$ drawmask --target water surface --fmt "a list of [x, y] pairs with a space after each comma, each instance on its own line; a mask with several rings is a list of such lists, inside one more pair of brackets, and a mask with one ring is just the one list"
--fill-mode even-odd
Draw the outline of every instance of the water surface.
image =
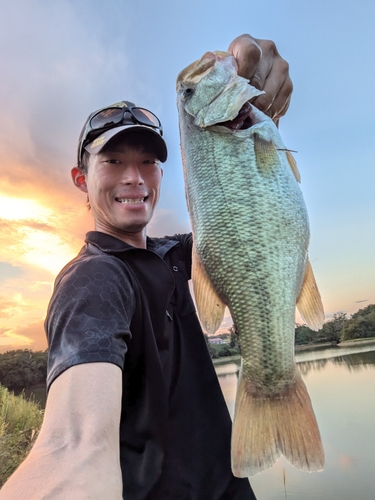
[[[273, 467], [249, 479], [259, 500], [341, 500], [375, 500], [375, 344], [352, 347], [339, 347], [314, 351], [297, 352], [296, 359], [311, 398], [321, 433], [326, 457], [326, 464], [323, 472], [315, 473], [308, 473], [297, 470], [282, 457]], [[216, 367], [222, 389], [230, 412], [233, 416], [239, 362], [231, 362]], [[284, 473], [286, 495], [284, 490]]]

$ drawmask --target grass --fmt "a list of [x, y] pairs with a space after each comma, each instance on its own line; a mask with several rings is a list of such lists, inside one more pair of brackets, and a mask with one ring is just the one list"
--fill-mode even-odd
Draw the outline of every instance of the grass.
[[35, 441], [43, 420], [43, 412], [38, 404], [32, 401], [28, 401], [23, 394], [16, 396], [11, 392], [0, 384], [0, 487], [4, 484], [7, 479], [24, 459], [30, 450]]

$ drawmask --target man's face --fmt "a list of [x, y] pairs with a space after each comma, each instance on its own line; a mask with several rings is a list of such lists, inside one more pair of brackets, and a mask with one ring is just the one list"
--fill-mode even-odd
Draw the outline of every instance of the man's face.
[[84, 175], [84, 180], [80, 182], [75, 179], [73, 170], [73, 180], [80, 189], [87, 192], [95, 223], [95, 229], [111, 235], [135, 245], [138, 238], [145, 238], [146, 232], [145, 228], [150, 221], [159, 198], [160, 186], [163, 173], [155, 153], [144, 152], [133, 148], [126, 143], [121, 144], [111, 147], [109, 142], [108, 150], [91, 156], [87, 171]]

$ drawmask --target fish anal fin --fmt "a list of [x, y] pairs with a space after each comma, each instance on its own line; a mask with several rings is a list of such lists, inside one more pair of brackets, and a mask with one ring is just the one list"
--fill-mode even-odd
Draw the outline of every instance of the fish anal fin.
[[288, 162], [295, 177], [298, 183], [302, 182], [301, 181], [301, 178], [300, 173], [298, 169], [297, 164], [295, 159], [290, 151], [286, 150], [286, 155]]
[[201, 261], [193, 246], [192, 273], [192, 277], [195, 299], [199, 318], [203, 328], [207, 333], [212, 334], [218, 329], [223, 319], [225, 307], [225, 305], [219, 297], [207, 275], [207, 274]]
[[278, 395], [268, 396], [259, 393], [255, 384], [243, 378], [241, 373], [238, 388], [232, 434], [232, 470], [234, 475], [238, 477], [247, 477], [260, 472], [272, 466], [282, 454], [293, 466], [301, 470], [311, 472], [324, 470], [324, 453], [319, 430], [306, 387], [299, 373], [297, 371], [294, 382]]
[[316, 331], [323, 327], [324, 319], [324, 311], [323, 306], [317, 284], [316, 283], [312, 268], [308, 259], [305, 274], [301, 290], [296, 305], [303, 319], [310, 328]]

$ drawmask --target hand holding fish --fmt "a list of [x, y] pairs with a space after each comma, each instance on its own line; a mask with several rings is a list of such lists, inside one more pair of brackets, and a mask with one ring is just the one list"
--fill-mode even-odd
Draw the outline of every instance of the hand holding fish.
[[255, 98], [251, 103], [271, 118], [276, 124], [282, 115], [284, 115], [289, 107], [293, 86], [289, 73], [289, 64], [280, 55], [274, 42], [269, 40], [256, 39], [247, 34], [243, 34], [232, 41], [227, 51], [236, 58], [238, 65], [238, 74], [251, 81], [251, 85], [265, 93]]

